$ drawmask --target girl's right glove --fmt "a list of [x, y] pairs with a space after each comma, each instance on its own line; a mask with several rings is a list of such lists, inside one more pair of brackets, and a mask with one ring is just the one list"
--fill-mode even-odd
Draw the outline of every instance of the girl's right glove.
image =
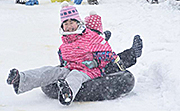
[[95, 68], [93, 67], [98, 67], [98, 63], [97, 60], [93, 59], [92, 61], [83, 61], [82, 64], [83, 64], [89, 68], [90, 69]]

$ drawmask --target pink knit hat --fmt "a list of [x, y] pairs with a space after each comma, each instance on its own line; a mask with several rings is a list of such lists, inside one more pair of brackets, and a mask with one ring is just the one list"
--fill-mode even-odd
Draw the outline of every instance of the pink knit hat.
[[64, 1], [61, 5], [62, 9], [61, 7], [60, 13], [61, 23], [62, 23], [66, 20], [71, 19], [75, 19], [79, 21], [81, 21], [79, 14], [77, 10], [74, 6], [69, 6], [69, 3], [66, 1]]
[[97, 12], [91, 11], [90, 14], [90, 16], [87, 16], [85, 19], [85, 24], [87, 28], [96, 30], [102, 33], [103, 33], [103, 29], [102, 25], [101, 18], [100, 16], [95, 13]]

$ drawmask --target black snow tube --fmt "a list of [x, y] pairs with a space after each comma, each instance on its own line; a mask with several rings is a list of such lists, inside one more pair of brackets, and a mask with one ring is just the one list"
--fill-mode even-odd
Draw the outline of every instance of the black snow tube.
[[[127, 71], [114, 73], [113, 74], [109, 74], [103, 77], [98, 77], [83, 83], [81, 88], [77, 94], [74, 100], [75, 101], [83, 102], [84, 101], [96, 101], [111, 100], [115, 99], [123, 95], [128, 93], [133, 89], [135, 81], [133, 74], [129, 71], [125, 70]], [[48, 86], [41, 87], [42, 91], [49, 97], [55, 99], [59, 98], [58, 97], [58, 93], [59, 89], [56, 83], [52, 83], [54, 84], [46, 85]]]

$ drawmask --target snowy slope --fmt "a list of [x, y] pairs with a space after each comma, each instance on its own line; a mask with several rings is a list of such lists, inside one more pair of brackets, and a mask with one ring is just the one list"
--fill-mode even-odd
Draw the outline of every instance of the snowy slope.
[[57, 100], [50, 99], [43, 94], [39, 88], [20, 95], [15, 94], [12, 87], [6, 84], [6, 79], [11, 68], [17, 68], [21, 71], [29, 69], [36, 68], [47, 65], [51, 65], [56, 66], [59, 62], [57, 52], [58, 47], [61, 44], [59, 30], [59, 17], [60, 3], [50, 3], [50, 0], [39, 0], [41, 5], [29, 7], [24, 5], [15, 5], [13, 0], [0, 0], [0, 72], [1, 70], [0, 79], [0, 111], [78, 111], [97, 111], [101, 110], [106, 111], [134, 111], [132, 110], [141, 111], [180, 111], [180, 78], [179, 74], [180, 70], [180, 53], [179, 49], [180, 45], [180, 10], [178, 10], [178, 5], [171, 5], [176, 2], [160, 0], [162, 3], [153, 5], [146, 3], [146, 0], [100, 0], [100, 6], [90, 6], [86, 4], [85, 5], [77, 6], [82, 19], [87, 15], [89, 11], [94, 10], [102, 16], [104, 28], [112, 31], [113, 35], [109, 42], [110, 42], [115, 52], [120, 52], [127, 48], [131, 47], [134, 34], [141, 34], [144, 44], [142, 56], [139, 58], [137, 64], [129, 69], [136, 78], [136, 84], [134, 89], [128, 96], [109, 101], [86, 103], [74, 103], [68, 107], [61, 106]]

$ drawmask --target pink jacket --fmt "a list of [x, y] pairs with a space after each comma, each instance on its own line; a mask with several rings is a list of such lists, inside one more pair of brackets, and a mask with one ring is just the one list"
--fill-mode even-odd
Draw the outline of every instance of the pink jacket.
[[91, 78], [100, 77], [101, 75], [101, 73], [99, 67], [94, 68], [90, 69], [83, 64], [81, 63], [84, 61], [89, 61], [93, 60], [93, 53], [99, 51], [112, 51], [112, 50], [108, 42], [104, 40], [104, 38], [89, 29], [86, 28], [85, 32], [81, 34], [75, 34], [63, 36], [62, 37], [63, 44], [58, 48], [61, 50], [62, 55], [62, 59], [67, 62], [67, 65], [65, 67], [71, 70], [75, 69], [80, 71], [86, 74]]

